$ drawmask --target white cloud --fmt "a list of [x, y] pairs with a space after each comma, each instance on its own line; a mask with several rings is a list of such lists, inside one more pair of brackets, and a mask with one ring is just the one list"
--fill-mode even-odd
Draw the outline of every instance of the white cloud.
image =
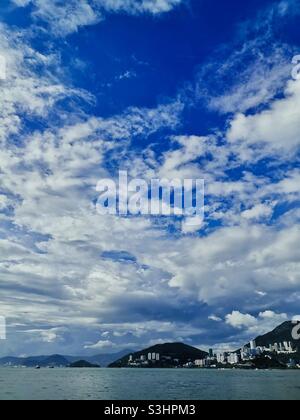
[[256, 318], [248, 314], [243, 314], [238, 311], [233, 311], [232, 314], [227, 315], [226, 318], [226, 323], [233, 327], [237, 328], [241, 328], [244, 327], [248, 328], [256, 324], [257, 322]]
[[[6, 80], [0, 84], [0, 92], [1, 98], [0, 109], [0, 141], [3, 145], [10, 135], [15, 135], [20, 133], [24, 124], [22, 117], [46, 118], [57, 102], [68, 97], [77, 98], [81, 97], [87, 100], [91, 99], [91, 96], [82, 90], [74, 89], [63, 84], [55, 74], [55, 70], [60, 64], [58, 55], [53, 54], [47, 55], [43, 55], [30, 47], [23, 32], [7, 28], [4, 24], [0, 24], [0, 55], [5, 56], [6, 66]], [[39, 73], [36, 72], [38, 67]]]
[[222, 95], [213, 97], [207, 99], [209, 108], [224, 113], [228, 113], [245, 112], [264, 104], [268, 104], [282, 89], [286, 82], [290, 77], [290, 71], [291, 67], [289, 57], [286, 57], [287, 53], [287, 47], [278, 46], [268, 54], [263, 54], [255, 43], [252, 42], [243, 46], [241, 51], [234, 53], [227, 64], [220, 71], [225, 73], [223, 77], [231, 70], [233, 73], [234, 65], [238, 66], [243, 59], [245, 54], [256, 51], [256, 60], [247, 66], [244, 71], [240, 74], [232, 87]]
[[235, 328], [242, 329], [244, 328], [244, 335], [254, 338], [259, 335], [268, 333], [278, 326], [284, 322], [290, 320], [286, 313], [277, 313], [268, 309], [267, 311], [261, 312], [257, 317], [247, 314], [240, 313], [239, 311], [234, 311], [230, 314], [226, 316], [226, 323], [231, 326]]
[[299, 228], [295, 226], [278, 232], [276, 229], [257, 225], [251, 227], [247, 225], [221, 229], [206, 237], [178, 241], [178, 247], [189, 251], [175, 253], [174, 246], [170, 248], [174, 251], [169, 253], [163, 252], [164, 268], [175, 274], [170, 283], [174, 287], [179, 287], [183, 294], [189, 293], [193, 297], [196, 293], [199, 299], [210, 304], [221, 299], [243, 297], [249, 299], [254, 298], [254, 291], [259, 289], [263, 293], [273, 292], [289, 288], [296, 290], [300, 283], [299, 270], [299, 253], [296, 249], [299, 238]]
[[35, 340], [35, 336], [37, 341], [41, 340], [43, 343], [47, 343], [49, 344], [54, 343], [60, 341], [62, 341], [62, 337], [61, 335], [65, 332], [65, 328], [52, 328], [48, 329], [34, 329], [22, 331], [26, 334], [30, 335], [31, 339]]
[[271, 151], [281, 151], [289, 153], [299, 148], [300, 122], [299, 116], [300, 102], [300, 81], [290, 81], [286, 90], [284, 98], [275, 100], [268, 109], [253, 115], [237, 114], [231, 123], [231, 126], [228, 132], [228, 137], [229, 141], [235, 143], [241, 141], [249, 145], [260, 144], [266, 144]]
[[128, 13], [134, 14], [145, 13], [158, 14], [168, 12], [178, 5], [183, 1], [181, 0], [96, 0], [97, 4], [98, 4], [106, 10], [115, 12], [124, 11]]
[[85, 349], [102, 350], [111, 350], [115, 347], [113, 342], [112, 342], [108, 340], [101, 340], [103, 341], [98, 341], [97, 343], [84, 346]]
[[259, 204], [250, 209], [243, 212], [242, 215], [245, 219], [255, 220], [259, 220], [262, 218], [269, 218], [273, 213], [273, 205]]
[[32, 15], [37, 23], [41, 22], [47, 22], [55, 35], [64, 36], [77, 31], [82, 27], [96, 24], [104, 18], [107, 13], [126, 13], [136, 15], [147, 13], [154, 15], [168, 12], [180, 4], [183, 0], [90, 0], [80, 0], [82, 1], [73, 0], [63, 3], [59, 0], [54, 0], [50, 2], [47, 0], [11, 0], [17, 7], [24, 7], [32, 4], [34, 8]]
[[222, 318], [219, 317], [214, 315], [210, 315], [208, 319], [215, 322], [222, 322]]

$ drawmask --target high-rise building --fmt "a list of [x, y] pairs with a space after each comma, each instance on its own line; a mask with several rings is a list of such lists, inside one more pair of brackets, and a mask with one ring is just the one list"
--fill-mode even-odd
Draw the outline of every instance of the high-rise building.
[[207, 359], [203, 359], [201, 360], [197, 360], [195, 361], [195, 365], [200, 368], [202, 368], [209, 367], [210, 365], [210, 361]]
[[229, 355], [228, 362], [229, 364], [234, 365], [239, 363], [239, 357], [237, 353], [232, 353]]
[[249, 360], [250, 354], [249, 348], [248, 347], [244, 347], [241, 351], [241, 357], [243, 361], [248, 360]]
[[217, 362], [221, 364], [226, 364], [227, 362], [227, 354], [225, 353], [219, 353], [221, 354], [217, 354]]
[[255, 350], [256, 348], [256, 341], [255, 340], [251, 340], [250, 343], [250, 348], [251, 350]]
[[152, 353], [148, 353], [148, 360], [151, 361], [152, 359]]
[[156, 355], [156, 361], [160, 361], [160, 355], [158, 352]]
[[209, 357], [212, 358], [214, 357], [214, 354], [213, 349], [209, 349]]

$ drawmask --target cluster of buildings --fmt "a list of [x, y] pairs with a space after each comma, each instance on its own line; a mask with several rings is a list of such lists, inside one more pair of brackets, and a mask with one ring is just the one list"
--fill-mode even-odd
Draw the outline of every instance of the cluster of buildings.
[[297, 351], [291, 342], [284, 341], [283, 343], [275, 343], [268, 346], [257, 346], [255, 340], [252, 340], [249, 345], [236, 352], [231, 352], [215, 353], [213, 349], [210, 349], [208, 354], [204, 359], [194, 360], [190, 360], [183, 365], [181, 361], [168, 356], [163, 356], [158, 353], [149, 353], [136, 357], [132, 355], [129, 356], [128, 365], [130, 367], [155, 367], [155, 365], [163, 366], [167, 364], [179, 368], [216, 368], [221, 366], [219, 365], [228, 366], [240, 366], [251, 365], [251, 362], [262, 356], [268, 357], [271, 359], [276, 355], [291, 355], [297, 353]]
[[166, 357], [162, 357], [162, 359], [160, 353], [149, 353], [146, 355], [142, 355], [135, 359], [133, 355], [129, 355], [128, 366], [133, 367], [147, 367], [147, 366], [159, 363], [162, 360], [167, 359]]
[[292, 343], [286, 341], [282, 343], [278, 343], [270, 344], [268, 347], [264, 346], [256, 346], [256, 343], [253, 339], [250, 343], [250, 347], [244, 347], [241, 351], [241, 360], [244, 361], [255, 359], [256, 357], [261, 355], [267, 353], [278, 355], [289, 355], [297, 353], [297, 350], [294, 348]]
[[134, 355], [130, 355], [128, 361], [128, 367], [147, 367], [164, 366], [166, 365], [176, 367], [182, 367], [181, 362], [180, 364], [180, 359], [176, 358], [170, 356], [162, 355], [159, 353], [150, 353], [142, 355], [136, 357]]
[[258, 357], [264, 355], [291, 355], [297, 353], [297, 351], [293, 346], [292, 342], [275, 343], [268, 346], [269, 347], [263, 346], [257, 346], [255, 340], [250, 341], [250, 347], [248, 346], [243, 347], [240, 351], [234, 353], [230, 352], [226, 352], [222, 353], [214, 354], [213, 350], [210, 350], [207, 358], [203, 360], [196, 360], [194, 364], [197, 367], [213, 367], [219, 365], [233, 365], [231, 366], [242, 364], [240, 363], [250, 362], [254, 360]]

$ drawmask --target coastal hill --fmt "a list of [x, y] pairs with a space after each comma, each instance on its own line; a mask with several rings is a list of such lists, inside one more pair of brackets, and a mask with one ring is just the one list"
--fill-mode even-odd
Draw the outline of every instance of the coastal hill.
[[298, 349], [298, 352], [300, 352], [300, 341], [298, 340], [293, 339], [292, 335], [292, 331], [295, 326], [294, 322], [288, 321], [282, 324], [276, 328], [272, 331], [267, 333], [267, 334], [257, 337], [255, 341], [256, 341], [256, 345], [261, 347], [268, 346], [271, 344], [277, 343], [290, 342], [294, 345], [294, 347]]
[[71, 364], [70, 363], [70, 368], [100, 368], [100, 366], [96, 364], [92, 364], [84, 360], [80, 360], [80, 361], [75, 362]]
[[182, 365], [194, 360], [206, 358], [207, 353], [194, 347], [181, 343], [167, 343], [165, 344], [161, 344], [150, 347], [135, 353], [129, 354], [116, 361], [108, 367], [113, 368], [127, 367], [130, 361], [130, 357], [133, 361], [136, 360], [143, 360], [146, 366], [148, 361], [148, 355], [159, 355], [154, 364], [156, 368], [157, 367], [172, 367], [175, 365]]

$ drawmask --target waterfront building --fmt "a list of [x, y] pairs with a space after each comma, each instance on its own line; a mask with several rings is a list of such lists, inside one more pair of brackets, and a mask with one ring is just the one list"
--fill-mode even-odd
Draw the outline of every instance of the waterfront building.
[[199, 361], [199, 366], [197, 367], [204, 368], [209, 367], [210, 365], [209, 361], [208, 359], [204, 359]]
[[239, 355], [236, 353], [232, 353], [229, 355], [228, 362], [229, 364], [234, 365], [238, 364], [239, 362]]
[[217, 354], [217, 362], [221, 364], [226, 364], [227, 362], [227, 354], [225, 353], [219, 353], [221, 354]]
[[244, 347], [241, 351], [241, 357], [242, 361], [246, 361], [250, 359], [250, 352], [248, 347]]

